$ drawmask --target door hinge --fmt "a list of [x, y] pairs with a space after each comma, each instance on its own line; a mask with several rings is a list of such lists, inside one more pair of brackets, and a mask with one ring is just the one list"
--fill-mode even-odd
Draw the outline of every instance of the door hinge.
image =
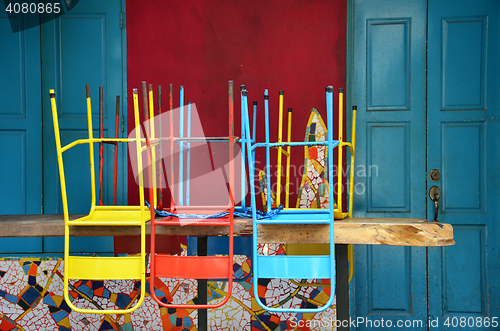
[[124, 117], [122, 114], [121, 125], [121, 132], [124, 132]]
[[120, 29], [124, 28], [123, 27], [123, 12], [120, 12]]

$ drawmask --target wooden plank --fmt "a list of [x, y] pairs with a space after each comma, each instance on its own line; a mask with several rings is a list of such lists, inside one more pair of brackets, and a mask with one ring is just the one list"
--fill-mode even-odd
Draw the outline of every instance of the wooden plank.
[[[355, 218], [335, 222], [335, 244], [366, 244], [416, 246], [445, 246], [454, 244], [452, 225], [428, 221], [420, 219], [375, 218]], [[64, 236], [64, 224], [62, 215], [1, 215], [0, 220], [0, 237]], [[268, 243], [329, 243], [329, 225], [287, 225], [263, 224], [258, 226], [258, 241]], [[70, 228], [70, 236], [131, 236], [140, 234], [140, 228], [135, 226], [76, 226]], [[194, 236], [217, 235], [228, 235], [228, 227], [204, 227], [187, 225], [185, 226], [157, 226], [156, 233], [160, 235], [189, 235]], [[252, 234], [252, 224], [251, 219], [243, 218], [235, 221], [234, 231], [235, 235]], [[150, 225], [149, 222], [146, 226], [146, 233], [150, 234]], [[82, 215], [73, 215], [73, 219]]]
[[[453, 229], [451, 225], [419, 219], [377, 218], [354, 218], [335, 222], [335, 244], [364, 244], [387, 245], [410, 246], [446, 246], [454, 244], [453, 233]], [[258, 226], [258, 243], [329, 243], [329, 225], [286, 225], [263, 224]]]
[[[33, 237], [42, 236], [46, 237], [55, 236], [64, 236], [64, 224], [63, 215], [0, 215], [0, 237]], [[140, 227], [136, 226], [70, 226], [70, 236], [133, 236], [140, 235]], [[196, 236], [219, 235], [229, 235], [229, 228], [220, 226], [187, 226], [156, 226], [156, 233], [159, 235], [187, 235]], [[251, 233], [251, 219], [237, 219], [234, 225], [234, 234], [240, 234]], [[150, 235], [150, 223], [146, 223], [146, 233]], [[76, 219], [85, 215], [71, 215], [69, 219]]]

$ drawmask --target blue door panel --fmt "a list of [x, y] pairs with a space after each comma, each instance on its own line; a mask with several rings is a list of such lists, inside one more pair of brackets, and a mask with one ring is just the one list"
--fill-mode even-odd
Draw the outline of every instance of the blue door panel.
[[409, 173], [411, 158], [410, 143], [409, 138], [410, 132], [410, 126], [408, 122], [368, 122], [366, 126], [367, 166], [367, 186], [366, 193], [368, 197], [366, 212], [370, 213], [383, 212], [410, 212], [411, 199], [410, 172]]
[[[376, 295], [370, 295], [368, 305], [368, 313], [392, 313], [396, 312], [410, 314], [412, 306], [411, 301], [411, 288], [410, 279], [408, 276], [411, 272], [411, 258], [410, 254], [411, 250], [409, 248], [399, 249], [398, 247], [386, 246], [369, 246], [367, 255], [368, 263], [374, 267], [368, 269], [367, 278], [368, 292]], [[386, 263], [382, 262], [389, 256], [392, 258]], [[388, 274], [387, 269], [394, 271]]]
[[[13, 22], [18, 25], [19, 32], [13, 33], [3, 2], [0, 2], [0, 71], [2, 79], [0, 81], [0, 99], [2, 103], [0, 110], [0, 153], [2, 160], [0, 164], [0, 214], [6, 215], [13, 214], [42, 214], [42, 144], [40, 78], [40, 31], [37, 17], [28, 17], [21, 15], [12, 18]], [[21, 253], [34, 253], [42, 251], [42, 238], [0, 238], [0, 254]], [[22, 30], [27, 26], [33, 28]]]
[[410, 110], [410, 46], [411, 40], [410, 33], [411, 29], [410, 24], [410, 19], [390, 18], [392, 19], [366, 19], [366, 33], [367, 43], [366, 50], [367, 62], [366, 66], [367, 84], [367, 110]]
[[[428, 81], [428, 155], [427, 168], [441, 171], [441, 178], [428, 184], [438, 186], [441, 190], [438, 220], [453, 224], [456, 246], [441, 248], [429, 248], [429, 315], [445, 319], [449, 317], [471, 317], [480, 318], [500, 316], [500, 264], [498, 239], [500, 235], [499, 219], [500, 181], [498, 177], [500, 160], [498, 149], [500, 106], [498, 92], [500, 88], [499, 46], [500, 38], [500, 2], [494, 0], [472, 1], [434, 1], [429, 1], [429, 15], [428, 28], [429, 32]], [[429, 217], [434, 217], [434, 203], [428, 201]], [[489, 330], [484, 326], [477, 325], [467, 330]], [[453, 330], [453, 324], [442, 329]]]
[[[442, 254], [443, 298], [443, 315], [459, 316], [464, 314], [474, 316], [486, 316], [487, 299], [487, 284], [486, 259], [484, 245], [486, 238], [486, 227], [483, 225], [454, 225], [454, 236], [456, 245], [443, 248]], [[462, 248], [467, 246], [467, 250]], [[467, 285], [463, 286], [466, 281]]]
[[[80, 138], [88, 137], [85, 85], [90, 85], [92, 105], [94, 136], [98, 137], [99, 86], [103, 86], [104, 104], [104, 137], [115, 137], [115, 106], [116, 94], [121, 96], [121, 114], [125, 116], [122, 87], [122, 32], [120, 24], [121, 1], [86, 1], [80, 3], [68, 13], [52, 21], [47, 22], [42, 25], [43, 94], [44, 124], [44, 199], [45, 213], [62, 213], [62, 203], [48, 89], [54, 88], [56, 92], [61, 139], [63, 145]], [[81, 145], [63, 153], [68, 196], [69, 212], [73, 214], [85, 214], [89, 212], [91, 195], [89, 159], [88, 146]], [[73, 237], [70, 242], [72, 250], [83, 252], [113, 252], [113, 237]], [[113, 192], [113, 147], [105, 144], [104, 149], [103, 189], [104, 188], [104, 204], [112, 204]], [[126, 147], [120, 146], [119, 156], [117, 204], [125, 204], [127, 193], [122, 182], [126, 176]], [[48, 251], [61, 251], [63, 246], [60, 238], [44, 238], [44, 248]], [[96, 179], [99, 178], [98, 145], [94, 145]], [[127, 134], [119, 132], [120, 136]]]
[[[477, 16], [476, 15], [465, 17], [446, 17], [442, 18], [441, 26], [442, 34], [441, 56], [443, 65], [443, 71], [441, 75], [442, 89], [441, 110], [462, 110], [466, 109], [475, 110], [485, 110], [486, 106], [486, 71], [488, 67], [486, 61], [488, 52], [487, 47], [487, 31], [488, 21], [486, 15]], [[464, 2], [464, 9], [468, 2]], [[467, 14], [465, 10], [463, 14]]]
[[[350, 104], [358, 107], [356, 150], [356, 164], [354, 217], [405, 217], [426, 218], [425, 155], [425, 122], [426, 0], [402, 1], [355, 1], [353, 5], [354, 14], [352, 95]], [[380, 320], [392, 320], [395, 326], [397, 320], [427, 320], [426, 255], [425, 247], [392, 247], [357, 245], [354, 249], [355, 262], [353, 298], [354, 316]], [[425, 330], [425, 326], [416, 324], [406, 330]], [[360, 325], [355, 330], [371, 330], [370, 325]]]
[[[442, 153], [441, 157], [442, 165], [442, 190], [448, 194], [443, 194], [441, 211], [444, 213], [481, 213], [485, 211], [486, 185], [486, 163], [485, 134], [486, 130], [484, 121], [464, 122], [454, 122], [448, 121], [441, 124], [441, 135]], [[466, 146], [465, 150], [462, 146]]]
[[28, 201], [27, 192], [27, 169], [28, 165], [26, 161], [27, 153], [27, 148], [26, 144], [27, 138], [27, 130], [0, 130], [0, 154], [4, 160], [10, 160], [7, 162], [2, 162], [1, 177], [2, 197], [0, 200], [0, 207], [3, 214], [22, 214], [26, 213]]

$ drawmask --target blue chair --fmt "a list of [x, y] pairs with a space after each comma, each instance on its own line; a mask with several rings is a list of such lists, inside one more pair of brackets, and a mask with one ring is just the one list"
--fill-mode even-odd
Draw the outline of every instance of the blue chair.
[[[266, 166], [270, 167], [270, 149], [281, 146], [309, 146], [326, 145], [331, 156], [334, 148], [339, 145], [339, 141], [333, 139], [333, 87], [329, 85], [326, 89], [327, 118], [328, 132], [327, 141], [305, 142], [289, 142], [269, 143], [269, 98], [267, 88], [264, 94], [265, 120], [265, 143], [257, 143], [247, 139], [246, 142], [249, 171], [253, 225], [252, 245], [253, 253], [253, 283], [255, 299], [259, 306], [268, 311], [277, 312], [318, 313], [325, 310], [331, 306], [334, 298], [335, 270], [334, 259], [335, 255], [334, 234], [334, 205], [332, 197], [328, 209], [309, 209], [285, 208], [280, 212], [268, 218], [258, 219], [256, 205], [256, 194], [254, 184], [256, 171], [255, 166], [255, 148], [266, 147]], [[257, 248], [258, 226], [267, 224], [286, 224], [290, 227], [299, 224], [328, 224], [330, 228], [330, 255], [309, 255], [305, 256], [279, 255], [258, 255]], [[273, 279], [271, 278], [290, 279], [329, 279], [332, 287], [332, 294], [324, 305], [314, 308], [286, 308], [282, 306], [273, 308], [266, 305], [258, 296], [259, 279]], [[246, 136], [250, 137], [250, 128], [247, 99], [247, 93], [245, 89], [242, 93], [244, 111]], [[327, 167], [329, 190], [332, 195], [334, 191], [333, 182], [333, 158], [329, 156]], [[270, 176], [267, 176], [267, 192], [271, 192]], [[267, 199], [267, 211], [271, 210], [271, 199]]]

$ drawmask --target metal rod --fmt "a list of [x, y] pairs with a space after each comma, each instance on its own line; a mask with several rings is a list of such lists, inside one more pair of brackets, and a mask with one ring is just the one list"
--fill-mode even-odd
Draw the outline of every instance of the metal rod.
[[[253, 101], [253, 125], [252, 138], [252, 142], [256, 143], [256, 128], [257, 110], [257, 101]], [[253, 152], [252, 159], [255, 159], [255, 150], [254, 151], [253, 149], [252, 154]]]
[[357, 106], [352, 106], [352, 136], [351, 149], [350, 147], [351, 153], [351, 164], [350, 175], [349, 208], [349, 218], [352, 218], [353, 204], [354, 175], [355, 150], [356, 128], [356, 120]]
[[[190, 171], [191, 153], [190, 146], [191, 148], [191, 144], [188, 140], [187, 145], [187, 150], [186, 171], [186, 205], [189, 206], [190, 204]], [[187, 137], [191, 137], [191, 102], [188, 102], [187, 117]]]
[[265, 88], [264, 95], [265, 120], [265, 135], [266, 157], [266, 173], [267, 199], [267, 211], [270, 212], [272, 205], [272, 199], [271, 182], [270, 175], [271, 177], [270, 168], [270, 149], [269, 142], [270, 138], [269, 125], [269, 99], [268, 90]]
[[[147, 86], [146, 81], [142, 81], [142, 90], [143, 100], [143, 104], [144, 118], [146, 122], [148, 119], [149, 114], [148, 113], [148, 99]], [[146, 134], [149, 136], [149, 133]], [[147, 127], [146, 130], [148, 129]]]
[[[115, 145], [114, 156], [114, 171], [113, 192], [113, 205], [115, 205], [116, 207], [117, 201], [117, 182], [118, 160], [118, 149], [119, 145], [117, 141], [114, 145]], [[120, 102], [120, 97], [118, 94], [116, 97], [116, 108], [115, 129], [115, 138], [116, 140], [119, 136], [119, 124]]]
[[257, 101], [253, 101], [253, 124], [252, 139], [255, 144], [256, 141], [256, 137], [257, 115]]
[[[289, 208], [289, 194], [290, 170], [290, 166], [291, 146], [287, 144], [287, 150], [288, 156], [287, 154], [286, 170], [286, 174], [285, 193], [285, 208]], [[288, 115], [287, 136], [287, 142], [291, 142], [292, 114], [292, 108], [288, 108]]]
[[245, 118], [244, 109], [243, 90], [245, 90], [245, 85], [240, 85], [241, 107], [241, 135], [240, 139], [241, 143], [241, 153], [242, 157], [241, 164], [241, 206], [244, 211], [246, 206], [246, 202], [245, 200], [246, 196], [245, 192], [246, 186], [246, 174], [245, 167], [246, 169], [245, 161], [246, 146], [245, 136], [246, 138], [245, 129]]
[[[342, 186], [343, 178], [343, 151], [342, 147], [343, 137], [343, 90], [341, 87], [339, 90], [339, 108], [338, 112], [339, 124], [339, 135], [338, 140], [340, 145], [338, 149], [338, 157], [337, 180], [337, 208], [341, 216], [342, 215], [343, 209], [343, 190]], [[328, 152], [332, 153], [333, 158], [333, 151], [331, 150]], [[332, 194], [333, 198], [333, 192]]]
[[[151, 158], [152, 156], [151, 165], [152, 171], [153, 205], [155, 209], [157, 206], [157, 174], [156, 165], [157, 167], [156, 158], [156, 147], [151, 145]], [[150, 139], [155, 139], [155, 131], [154, 116], [155, 118], [154, 110], [154, 106], [153, 85], [149, 84], [149, 113], [150, 121], [149, 119], [150, 129]]]
[[[197, 279], [198, 286], [197, 284], [198, 290], [198, 304], [207, 304], [208, 300], [207, 289], [208, 291], [208, 284], [207, 279]], [[208, 331], [208, 322], [207, 309], [200, 308], [198, 311], [198, 331]], [[207, 236], [201, 236], [197, 238], [198, 256], [207, 256]]]
[[[164, 178], [165, 174], [163, 172], [163, 154], [162, 143], [159, 146], [159, 154], [158, 169], [159, 173], [158, 174], [159, 180], [158, 205], [158, 209], [163, 210], [163, 196]], [[162, 138], [162, 86], [158, 84], [158, 134], [159, 138]]]
[[[305, 142], [293, 142], [287, 143], [289, 142], [273, 143], [269, 143], [269, 147], [273, 147], [286, 146], [290, 145], [291, 146], [319, 146], [323, 145], [324, 146], [328, 146], [328, 142], [326, 141], [319, 141], [309, 142], [303, 141]], [[266, 143], [255, 143], [251, 148], [252, 150], [259, 147], [266, 147]], [[340, 144], [335, 140], [333, 141], [334, 147]], [[284, 154], [283, 152], [282, 150], [282, 154]]]
[[88, 126], [89, 148], [90, 163], [91, 183], [91, 192], [92, 196], [91, 201], [91, 206], [96, 206], [95, 178], [94, 157], [94, 147], [92, 142], [93, 140], [92, 114], [91, 106], [90, 89], [89, 85], [86, 85], [86, 92], [87, 110]]
[[[330, 152], [330, 156], [327, 158], [328, 166], [328, 177], [329, 187], [330, 201], [329, 205], [330, 225], [330, 254], [331, 262], [330, 266], [331, 284], [334, 285], [335, 275], [335, 265], [334, 260], [335, 256], [334, 233], [334, 204], [332, 200], [333, 194], [333, 147], [334, 149], [333, 139], [333, 87], [329, 85], [326, 89], [327, 120], [327, 133], [328, 151]], [[331, 291], [331, 296], [334, 296], [334, 291]]]
[[170, 157], [171, 161], [170, 168], [171, 179], [169, 183], [171, 197], [170, 202], [170, 212], [175, 212], [175, 201], [174, 194], [175, 190], [174, 169], [175, 165], [174, 158], [174, 129], [173, 122], [174, 124], [173, 99], [173, 84], [169, 84], [169, 103], [170, 121], [169, 126], [170, 136]]
[[[102, 207], [103, 203], [103, 144], [101, 141], [99, 144], [99, 203]], [[99, 137], [103, 139], [103, 87], [99, 85]]]
[[228, 101], [229, 115], [228, 113], [229, 121], [229, 160], [230, 164], [229, 169], [229, 185], [230, 193], [229, 191], [230, 196], [233, 200], [233, 208], [234, 206], [234, 193], [235, 195], [234, 186], [234, 147], [235, 149], [234, 142], [234, 88], [233, 81], [229, 81], [228, 86]]
[[[257, 239], [257, 230], [256, 215], [257, 211], [256, 206], [256, 195], [254, 182], [255, 180], [255, 160], [249, 157], [249, 168], [250, 192], [251, 206], [253, 222], [252, 223], [253, 234], [252, 239], [252, 254], [256, 260], [258, 256], [257, 249], [258, 244]], [[252, 279], [254, 293], [254, 297], [258, 300], [259, 295], [258, 286], [258, 263], [253, 263], [253, 281]], [[242, 106], [242, 117], [245, 123], [244, 127], [249, 136], [250, 134], [250, 127], [249, 120], [248, 109]], [[268, 115], [268, 109], [266, 100], [267, 92], [267, 88], [265, 91], [265, 104], [266, 126], [266, 139], [267, 141], [269, 132], [267, 123]], [[247, 140], [246, 142], [249, 152], [251, 151], [251, 141]], [[269, 180], [268, 181], [268, 197], [267, 201], [269, 206], [270, 199]], [[269, 150], [267, 150], [267, 165], [269, 165]], [[244, 94], [246, 100], [246, 90]], [[267, 209], [269, 212], [270, 208]], [[253, 155], [249, 153], [250, 156]], [[243, 92], [242, 95], [243, 98]]]
[[[183, 188], [184, 187], [183, 180], [183, 146], [182, 143], [179, 147], [179, 189], [178, 187], [179, 194], [178, 203], [180, 206], [184, 205], [184, 201], [183, 196], [184, 195]], [[179, 137], [184, 137], [184, 87], [180, 85], [180, 118]]]
[[[282, 146], [280, 145], [278, 149], [277, 172], [277, 177], [276, 200], [276, 205], [279, 206], [281, 202], [281, 172], [282, 150]], [[279, 112], [278, 135], [278, 143], [282, 143], [282, 137], [283, 115], [283, 97], [284, 91], [280, 89], [279, 94]]]

